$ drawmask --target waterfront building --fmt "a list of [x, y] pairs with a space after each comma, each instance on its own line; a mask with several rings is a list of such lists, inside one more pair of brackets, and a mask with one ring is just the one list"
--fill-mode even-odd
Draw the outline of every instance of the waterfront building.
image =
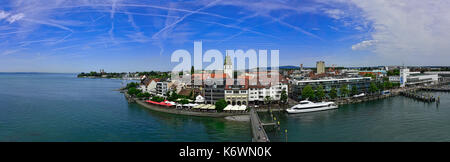
[[156, 94], [160, 96], [166, 96], [166, 95], [169, 90], [168, 82], [157, 82], [156, 85]]
[[400, 74], [399, 79], [400, 83], [400, 87], [405, 87], [406, 85], [407, 79], [406, 79], [410, 73], [409, 69], [405, 68], [401, 68], [403, 69], [400, 69]]
[[204, 86], [204, 90], [205, 102], [208, 104], [215, 104], [218, 100], [226, 98], [225, 97], [225, 92], [224, 90], [225, 86], [223, 83], [215, 82], [211, 83], [213, 84], [205, 84]]
[[427, 71], [429, 72], [424, 72], [424, 74], [429, 75], [434, 75], [436, 74], [440, 77], [446, 78], [450, 77], [450, 71]]
[[141, 83], [138, 89], [142, 90], [143, 92], [147, 92], [151, 94], [155, 95], [157, 94], [156, 87], [158, 81], [159, 83], [160, 79], [154, 79], [146, 78], [145, 76], [145, 78]]
[[427, 84], [435, 84], [439, 82], [439, 75], [437, 74], [421, 74], [421, 72], [409, 72], [411, 71], [407, 68], [404, 68], [400, 69], [400, 75], [398, 76], [390, 76], [389, 79], [390, 82], [396, 82], [400, 83], [400, 87], [404, 87], [412, 85]]
[[400, 77], [398, 76], [389, 76], [389, 81], [391, 82], [400, 83]]
[[236, 79], [235, 81], [234, 79], [234, 84], [225, 84], [225, 89], [224, 87], [225, 93], [224, 98], [225, 96], [225, 100], [228, 104], [235, 105], [248, 105], [248, 80], [246, 79]]
[[299, 101], [305, 99], [301, 97], [301, 96], [303, 88], [307, 86], [307, 85], [311, 85], [315, 90], [319, 85], [322, 85], [326, 94], [330, 92], [332, 88], [336, 88], [340, 94], [339, 90], [342, 85], [347, 85], [350, 91], [353, 86], [356, 86], [358, 90], [358, 93], [367, 93], [369, 89], [370, 84], [373, 80], [369, 77], [360, 77], [358, 78], [343, 78], [339, 79], [335, 78], [316, 80], [292, 80], [290, 81], [290, 85], [292, 90], [290, 95], [292, 99]]
[[289, 92], [288, 87], [288, 82], [285, 78], [280, 76], [279, 78], [280, 78], [278, 83], [263, 85], [259, 84], [255, 85], [249, 85], [249, 90], [248, 88], [249, 93], [248, 98], [249, 103], [258, 104], [262, 104], [264, 101], [266, 97], [270, 97], [272, 101], [274, 101], [279, 102], [281, 98], [281, 94], [283, 90], [287, 93], [286, 94], [287, 96]]
[[231, 58], [228, 54], [225, 58], [224, 66], [222, 75], [216, 75], [215, 73], [207, 74], [203, 74], [201, 78], [197, 77], [195, 78], [203, 80], [202, 81], [203, 93], [205, 98], [205, 102], [208, 104], [215, 104], [218, 100], [223, 99], [225, 99], [225, 83], [227, 78], [233, 78], [233, 67]]
[[317, 74], [321, 74], [325, 73], [325, 62], [323, 61], [319, 61], [316, 63], [317, 73]]
[[[218, 100], [223, 99], [229, 104], [234, 105], [248, 105], [251, 100], [253, 104], [254, 103], [263, 102], [266, 97], [268, 96], [272, 98], [272, 100], [279, 101], [281, 97], [281, 93], [284, 89], [287, 95], [289, 94], [288, 83], [287, 79], [280, 75], [279, 71], [259, 71], [259, 69], [255, 69], [258, 71], [247, 72], [240, 74], [235, 80], [233, 77], [234, 73], [232, 69], [232, 64], [230, 56], [226, 56], [224, 66], [224, 71], [223, 75], [209, 74], [204, 74], [200, 76], [195, 76], [194, 78], [203, 80], [202, 81], [203, 92], [206, 104], [215, 104]], [[266, 75], [270, 78], [262, 81], [258, 79], [258, 85], [253, 86], [250, 87], [249, 83], [251, 78], [252, 79], [258, 78], [262, 75]], [[279, 77], [278, 82], [270, 84], [264, 84], [265, 86], [261, 86], [261, 82], [266, 83], [273, 82], [273, 77]], [[249, 91], [252, 91], [251, 98], [250, 100]]]
[[178, 80], [170, 80], [172, 81], [168, 83], [168, 86], [170, 90], [174, 90], [177, 94], [183, 89], [187, 88], [187, 87], [186, 83], [183, 82]]

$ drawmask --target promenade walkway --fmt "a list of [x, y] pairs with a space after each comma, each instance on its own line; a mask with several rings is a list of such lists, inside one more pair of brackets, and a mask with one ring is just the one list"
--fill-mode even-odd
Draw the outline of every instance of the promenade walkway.
[[264, 128], [264, 123], [262, 123], [257, 113], [254, 109], [251, 109], [250, 112], [250, 120], [252, 132], [252, 141], [255, 142], [270, 142], [270, 141]]

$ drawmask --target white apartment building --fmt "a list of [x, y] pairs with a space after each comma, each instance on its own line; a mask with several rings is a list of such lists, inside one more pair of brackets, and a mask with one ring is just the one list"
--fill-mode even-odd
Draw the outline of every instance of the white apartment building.
[[287, 84], [279, 83], [273, 86], [267, 85], [269, 86], [263, 86], [259, 85], [255, 86], [249, 86], [249, 91], [248, 89], [249, 95], [248, 100], [249, 102], [258, 103], [263, 103], [266, 97], [269, 96], [272, 100], [273, 101], [278, 101], [280, 100], [282, 91], [285, 90], [286, 92], [286, 96], [288, 93], [288, 86]]
[[168, 83], [169, 82], [157, 82], [156, 85], [156, 94], [160, 96], [165, 96], [169, 90]]

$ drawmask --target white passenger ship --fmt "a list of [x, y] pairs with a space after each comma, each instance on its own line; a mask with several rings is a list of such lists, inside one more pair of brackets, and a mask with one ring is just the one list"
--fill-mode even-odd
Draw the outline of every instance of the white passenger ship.
[[324, 102], [316, 103], [306, 100], [304, 101], [302, 101], [298, 104], [286, 110], [289, 114], [302, 113], [312, 112], [328, 110], [333, 109], [337, 109], [338, 107], [338, 105], [333, 102]]

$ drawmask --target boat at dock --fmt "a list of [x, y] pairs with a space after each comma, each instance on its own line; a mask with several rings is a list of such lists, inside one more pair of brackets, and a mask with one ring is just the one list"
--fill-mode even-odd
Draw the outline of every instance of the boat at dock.
[[325, 102], [315, 103], [307, 100], [303, 100], [305, 101], [302, 101], [298, 104], [286, 110], [289, 114], [303, 113], [312, 112], [329, 110], [338, 108], [338, 106], [336, 103], [332, 102]]

